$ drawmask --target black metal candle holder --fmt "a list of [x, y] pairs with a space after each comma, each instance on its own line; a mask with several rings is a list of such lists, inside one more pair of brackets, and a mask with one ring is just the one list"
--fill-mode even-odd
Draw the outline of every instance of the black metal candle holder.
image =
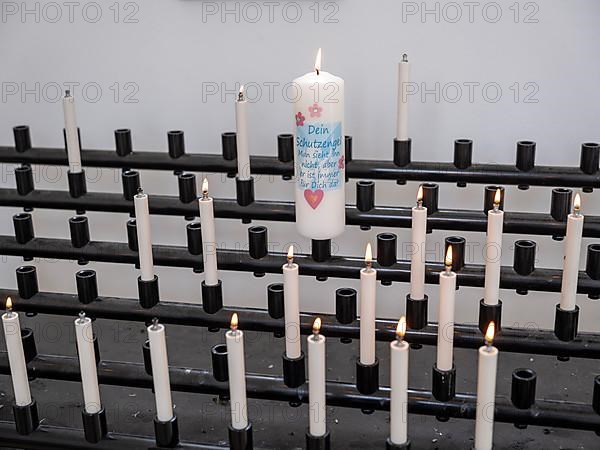
[[574, 340], [578, 332], [578, 325], [580, 308], [576, 305], [574, 310], [563, 310], [558, 303], [556, 306], [555, 316], [554, 333], [559, 340], [567, 342]]
[[77, 293], [79, 301], [83, 304], [88, 304], [94, 301], [98, 298], [97, 278], [95, 270], [80, 270], [75, 275], [76, 281]]
[[37, 270], [35, 266], [21, 266], [16, 269], [16, 274], [18, 290], [18, 294], [21, 298], [26, 299], [30, 299], [39, 292], [37, 274]]
[[283, 368], [283, 380], [285, 385], [291, 388], [297, 388], [303, 385], [306, 381], [306, 364], [304, 352], [301, 352], [300, 357], [296, 358], [289, 358], [284, 351], [282, 356]]
[[37, 405], [35, 399], [32, 398], [32, 400], [30, 404], [23, 406], [18, 405], [14, 402], [12, 407], [16, 430], [20, 435], [28, 435], [34, 432], [39, 426], [39, 422]]
[[386, 450], [410, 450], [411, 448], [411, 443], [412, 442], [408, 441], [402, 444], [394, 444], [389, 437], [386, 441]]
[[105, 409], [101, 408], [97, 413], [88, 413], [83, 407], [81, 412], [85, 439], [88, 443], [96, 444], [106, 437], [107, 433], [107, 423]]
[[15, 178], [16, 188], [19, 195], [24, 196], [34, 191], [35, 187], [34, 183], [33, 172], [31, 166], [27, 164], [23, 164], [20, 166], [15, 168]]
[[314, 436], [308, 430], [305, 435], [306, 447], [307, 450], [330, 450], [331, 446], [331, 439], [330, 432], [327, 430], [323, 436]]
[[37, 348], [34, 334], [32, 329], [28, 328], [21, 328], [21, 339], [23, 347], [24, 355], [26, 363], [31, 362], [37, 355]]
[[362, 394], [367, 395], [375, 393], [379, 388], [379, 360], [376, 358], [374, 363], [370, 365], [362, 364], [359, 358], [356, 359], [356, 389]]
[[229, 376], [227, 358], [227, 348], [226, 344], [215, 344], [211, 349], [211, 356], [213, 375], [216, 381], [225, 382], [229, 380]]
[[172, 419], [164, 422], [159, 420], [156, 416], [154, 419], [154, 427], [156, 443], [157, 446], [171, 448], [176, 447], [179, 443], [179, 433], [177, 416], [174, 414]]
[[[511, 395], [511, 401], [514, 406], [519, 409], [524, 410], [531, 408], [535, 402], [537, 374], [534, 370], [527, 368], [520, 368], [514, 370], [512, 374]], [[515, 426], [518, 428], [523, 429], [527, 427], [527, 425], [515, 422]]]
[[209, 314], [214, 314], [222, 309], [223, 305], [223, 300], [222, 283], [220, 279], [216, 285], [207, 285], [205, 281], [202, 281], [201, 285], [202, 301], [202, 305], [205, 312]]
[[139, 299], [140, 305], [144, 308], [151, 308], [158, 304], [160, 299], [159, 294], [158, 276], [155, 274], [152, 280], [142, 280], [141, 276], [138, 277], [138, 289]]
[[479, 305], [479, 321], [478, 319], [479, 330], [485, 335], [490, 322], [494, 322], [495, 328], [495, 332], [497, 333], [501, 332], [502, 324], [502, 301], [498, 299], [498, 303], [494, 305], [490, 305], [485, 303], [484, 299], [481, 299]]
[[432, 394], [435, 399], [444, 402], [454, 399], [456, 390], [456, 369], [453, 364], [452, 370], [442, 370], [438, 369], [437, 364], [434, 364], [432, 372]]
[[228, 428], [229, 436], [229, 442], [231, 450], [253, 450], [253, 437], [252, 424], [248, 424], [246, 428], [240, 430], [234, 428], [230, 425]]

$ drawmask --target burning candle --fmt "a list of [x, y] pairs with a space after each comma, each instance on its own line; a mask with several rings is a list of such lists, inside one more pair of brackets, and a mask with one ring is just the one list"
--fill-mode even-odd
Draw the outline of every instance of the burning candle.
[[150, 281], [154, 279], [154, 271], [152, 247], [150, 219], [148, 201], [148, 195], [143, 192], [141, 187], [138, 192], [134, 197], [134, 203], [138, 243], [138, 251], [141, 273], [141, 277], [142, 281]]
[[284, 303], [285, 325], [285, 338], [286, 356], [290, 359], [298, 359], [301, 355], [301, 350], [299, 306], [299, 265], [293, 262], [293, 244], [288, 248], [287, 262], [282, 266], [284, 285]]
[[228, 365], [231, 415], [232, 427], [237, 430], [242, 430], [248, 427], [245, 368], [244, 336], [242, 331], [238, 329], [238, 316], [235, 312], [231, 317], [230, 328], [226, 333], [227, 357]]
[[396, 331], [397, 339], [390, 343], [391, 361], [391, 373], [390, 377], [391, 383], [390, 396], [390, 439], [393, 444], [398, 445], [404, 444], [408, 441], [407, 428], [408, 381], [409, 345], [404, 339], [406, 331], [406, 320], [404, 316], [400, 318]]
[[74, 321], [81, 377], [83, 390], [84, 404], [85, 411], [89, 414], [95, 414], [102, 410], [98, 383], [93, 331], [92, 320], [86, 316], [84, 312], [81, 312], [78, 318]]
[[420, 300], [425, 298], [425, 254], [426, 236], [427, 214], [427, 208], [423, 206], [423, 188], [421, 184], [418, 189], [417, 198], [417, 202], [416, 206], [412, 208], [412, 225], [411, 229], [412, 237], [411, 272], [411, 292], [410, 297], [415, 300]]
[[564, 263], [562, 277], [562, 283], [560, 301], [560, 307], [562, 310], [571, 311], [576, 308], [576, 299], [579, 270], [580, 251], [581, 247], [584, 220], [584, 216], [581, 212], [581, 201], [580, 194], [578, 193], [574, 197], [573, 209], [572, 213], [568, 215], [566, 237], [564, 247]]
[[439, 276], [440, 294], [437, 346], [437, 368], [442, 371], [448, 371], [452, 369], [453, 365], [453, 349], [454, 327], [455, 301], [456, 279], [456, 273], [452, 271], [452, 246], [449, 246], [445, 257], [445, 270], [441, 272]]
[[408, 61], [408, 55], [403, 54], [402, 60], [398, 65], [398, 91], [397, 114], [397, 126], [396, 139], [405, 141], [409, 139], [408, 132], [408, 106], [407, 89], [410, 82], [410, 64]]
[[2, 316], [2, 320], [7, 351], [15, 400], [16, 406], [26, 406], [32, 403], [25, 359], [21, 335], [21, 328], [18, 314], [12, 310], [12, 301], [9, 296], [6, 301], [6, 311]]
[[484, 303], [488, 305], [497, 305], [499, 301], [499, 294], [501, 263], [503, 226], [504, 212], [499, 209], [501, 201], [501, 190], [497, 189], [495, 195], [493, 205], [493, 209], [488, 211], [487, 240], [485, 250], [485, 270], [484, 293]]
[[305, 237], [317, 240], [331, 239], [343, 233], [345, 225], [345, 183], [344, 120], [344, 80], [329, 73], [321, 71], [321, 50], [319, 49], [315, 63], [314, 71], [295, 79], [293, 83], [297, 92], [294, 104], [296, 145], [295, 168], [296, 186], [295, 193], [296, 223], [299, 233]]
[[205, 284], [208, 286], [214, 286], [218, 284], [217, 255], [213, 200], [209, 195], [208, 190], [208, 181], [205, 177], [202, 184], [202, 196], [199, 200], [199, 208], [201, 223], [201, 230], [203, 245], [204, 270], [205, 278]]
[[478, 376], [477, 381], [477, 401], [476, 414], [475, 441], [474, 450], [492, 450], [493, 444], [494, 413], [497, 369], [498, 353], [498, 349], [492, 345], [495, 331], [494, 322], [490, 322], [485, 335], [485, 345], [479, 348]]
[[63, 105], [64, 121], [69, 168], [70, 173], [80, 173], [82, 170], [81, 159], [78, 130], [76, 121], [75, 104], [74, 98], [71, 94], [70, 90], [66, 90], [63, 99]]
[[157, 418], [159, 422], [169, 422], [173, 417], [173, 410], [170, 385], [170, 381], [167, 352], [165, 333], [165, 329], [164, 325], [158, 323], [158, 319], [154, 318], [152, 323], [147, 329], [150, 349], [153, 383], [155, 395]]
[[250, 166], [248, 144], [248, 131], [247, 108], [248, 103], [244, 93], [244, 86], [242, 85], [239, 91], [235, 109], [236, 125], [237, 155], [238, 178], [241, 180], [246, 180], [250, 179]]
[[376, 310], [376, 283], [377, 271], [372, 268], [372, 252], [370, 243], [366, 245], [365, 260], [365, 268], [361, 269], [360, 274], [360, 363], [364, 365], [374, 365], [376, 358], [375, 322]]
[[321, 322], [321, 318], [316, 318], [313, 324], [313, 334], [307, 338], [308, 357], [309, 385], [309, 432], [312, 436], [319, 437], [326, 435], [326, 367], [325, 363], [326, 357], [326, 338], [320, 334]]

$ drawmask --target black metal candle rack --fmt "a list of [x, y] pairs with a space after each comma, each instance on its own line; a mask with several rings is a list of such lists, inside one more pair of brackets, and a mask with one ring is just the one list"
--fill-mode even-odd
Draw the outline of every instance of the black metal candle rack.
[[[150, 214], [186, 217], [187, 247], [155, 245], [153, 249], [155, 264], [203, 271], [201, 231], [198, 214], [195, 172], [219, 172], [236, 177], [236, 133], [222, 133], [222, 154], [187, 154], [182, 131], [168, 132], [169, 153], [134, 151], [129, 129], [115, 130], [116, 151], [83, 150], [82, 165], [122, 169], [122, 194], [87, 192], [85, 175], [69, 174], [69, 192], [35, 189], [32, 164], [67, 165], [65, 149], [33, 148], [28, 126], [14, 127], [15, 147], [0, 147], [0, 162], [21, 164], [15, 168], [16, 189], [0, 188], [0, 206], [22, 207], [24, 212], [13, 215], [14, 236], [0, 236], [0, 255], [21, 256], [26, 263], [36, 257], [75, 260], [83, 266], [92, 261], [139, 265], [135, 218], [127, 222], [127, 243], [94, 241], [84, 211], [121, 212], [134, 216], [133, 197], [141, 185], [138, 169], [171, 170], [177, 177], [179, 197], [150, 196]], [[548, 235], [557, 240], [563, 239], [575, 187], [588, 192], [600, 187], [600, 144], [583, 143], [578, 167], [536, 166], [534, 141], [518, 142], [515, 165], [472, 164], [473, 142], [467, 139], [455, 140], [453, 163], [412, 162], [411, 153], [412, 141], [395, 141], [392, 161], [360, 160], [352, 158], [352, 139], [346, 136], [346, 177], [358, 178], [355, 204], [346, 206], [346, 223], [368, 231], [371, 227], [410, 228], [412, 208], [375, 205], [375, 180], [423, 181], [423, 204], [428, 207], [428, 230], [485, 231], [496, 188], [506, 185], [552, 187], [548, 213], [506, 212], [504, 230], [506, 234]], [[103, 297], [99, 295], [96, 272], [87, 268], [76, 272], [77, 295], [39, 292], [36, 267], [25, 264], [16, 270], [18, 290], [0, 290], [0, 307], [10, 295], [18, 312], [76, 316], [81, 310], [91, 317], [149, 323], [156, 316], [165, 324], [205, 327], [214, 332], [228, 327], [232, 311], [203, 290], [204, 305]], [[482, 344], [481, 330], [492, 318], [500, 330], [495, 342], [500, 351], [555, 356], [564, 361], [570, 357], [600, 359], [600, 333], [577, 333], [577, 313], [558, 319], [555, 331], [501, 327], [501, 304], [492, 311], [482, 304], [479, 325], [455, 325], [454, 346], [475, 349]], [[600, 432], [600, 377], [595, 378], [592, 405], [535, 399], [536, 373], [526, 367], [513, 372], [511, 401], [497, 398], [494, 420], [524, 427], [530, 424]], [[476, 398], [473, 394], [455, 392], [455, 374], [448, 372], [438, 376], [431, 391], [409, 389], [409, 412], [447, 418], [475, 419]], [[514, 242], [514, 265], [501, 268], [501, 287], [525, 295], [530, 291], [559, 292], [561, 281], [561, 270], [536, 267], [536, 241], [520, 239]], [[285, 254], [269, 252], [267, 227], [251, 226], [248, 230], [248, 250], [217, 249], [218, 264], [221, 270], [247, 271], [258, 277], [268, 273], [280, 273]], [[253, 179], [236, 183], [237, 200], [215, 199], [215, 214], [217, 218], [292, 222], [296, 219], [292, 202], [254, 200]], [[364, 410], [389, 410], [389, 387], [379, 386], [377, 365], [357, 372], [357, 385], [327, 381], [327, 404]], [[35, 403], [26, 411], [15, 409], [15, 425], [0, 422], [0, 437], [3, 443], [40, 448], [72, 440], [80, 431], [39, 425]], [[247, 393], [250, 398], [276, 400], [297, 405], [308, 402], [304, 363], [287, 365], [285, 376], [247, 375]], [[218, 344], [211, 351], [213, 370], [170, 367], [172, 390], [228, 396], [226, 347]], [[331, 255], [331, 241], [312, 241], [312, 254], [295, 254], [302, 276], [358, 278], [363, 258]], [[32, 330], [22, 330], [28, 370], [38, 378], [80, 382], [77, 358], [37, 354]], [[342, 287], [336, 291], [336, 315], [320, 314], [323, 334], [348, 342], [359, 337], [356, 290]], [[239, 328], [284, 336], [283, 286], [277, 282], [268, 286], [266, 310], [235, 308], [243, 318]], [[144, 345], [144, 364], [103, 360], [97, 351], [100, 384], [153, 388], [148, 345]], [[382, 284], [410, 281], [410, 261], [398, 260], [396, 234], [387, 232], [377, 235], [377, 271]], [[439, 186], [434, 182], [452, 182], [463, 188], [469, 183], [486, 183], [481, 210], [451, 210], [438, 207]], [[153, 445], [152, 439], [107, 433], [106, 417], [83, 417], [84, 435], [90, 448], [124, 448], [130, 445]], [[437, 325], [427, 321], [427, 300], [414, 300], [407, 296], [407, 340], [416, 348], [437, 343]], [[78, 214], [69, 220], [70, 240], [35, 237], [31, 214], [34, 208], [74, 210]], [[293, 135], [283, 134], [277, 137], [278, 157], [252, 156], [251, 173], [293, 178]], [[484, 267], [465, 261], [465, 237], [448, 236], [444, 246], [453, 246], [453, 266], [460, 286], [484, 286]], [[577, 292], [600, 299], [600, 243], [587, 247], [586, 268], [579, 275]], [[180, 441], [176, 423], [156, 425], [156, 445], [186, 448], [217, 448], [210, 445]], [[251, 425], [245, 430], [230, 430], [231, 449], [252, 449]], [[376, 320], [376, 340], [395, 340], [396, 321]], [[600, 217], [586, 215], [583, 236], [600, 238]], [[426, 283], [435, 283], [444, 263], [427, 262]], [[317, 439], [307, 433], [307, 448], [330, 448], [329, 438]], [[301, 313], [301, 334], [310, 334], [313, 314]], [[0, 374], [10, 374], [7, 354], [0, 352]], [[408, 448], [386, 441], [388, 448]]]

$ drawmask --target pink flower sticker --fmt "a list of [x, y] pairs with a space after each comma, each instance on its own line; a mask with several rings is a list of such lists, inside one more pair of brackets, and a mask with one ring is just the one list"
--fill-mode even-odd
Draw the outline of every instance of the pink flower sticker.
[[301, 112], [298, 112], [295, 117], [296, 119], [296, 126], [302, 126], [304, 125], [305, 117]]
[[323, 108], [321, 107], [315, 102], [313, 105], [308, 107], [308, 110], [310, 114], [310, 117], [320, 117], [323, 110]]
[[345, 159], [343, 154], [339, 159], [338, 162], [338, 168], [340, 169], [344, 169], [344, 165]]

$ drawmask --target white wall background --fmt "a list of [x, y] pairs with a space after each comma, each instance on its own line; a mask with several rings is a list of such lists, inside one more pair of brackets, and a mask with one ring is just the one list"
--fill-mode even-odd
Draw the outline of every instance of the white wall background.
[[[439, 83], [439, 99], [433, 94], [412, 97], [410, 123], [414, 160], [451, 161], [453, 139], [466, 136], [475, 140], [474, 162], [514, 163], [516, 140], [537, 140], [537, 164], [577, 166], [581, 142], [600, 140], [600, 61], [598, 55], [600, 4], [594, 0], [518, 2], [475, 2], [471, 11], [465, 3], [340, 0], [333, 2], [205, 2], [190, 0], [139, 0], [135, 2], [75, 2], [72, 10], [61, 2], [2, 2], [0, 29], [0, 78], [3, 86], [0, 107], [0, 143], [12, 145], [12, 125], [27, 124], [32, 128], [34, 146], [57, 147], [62, 145], [62, 113], [58, 90], [73, 82], [84, 148], [113, 149], [113, 129], [131, 127], [136, 149], [166, 151], [166, 130], [185, 129], [188, 152], [220, 152], [220, 133], [234, 128], [233, 101], [237, 82], [252, 83], [256, 100], [252, 107], [252, 154], [275, 155], [277, 133], [291, 131], [291, 106], [283, 97], [282, 86], [311, 69], [317, 47], [323, 47], [325, 69], [346, 79], [346, 131], [354, 136], [354, 158], [390, 159], [395, 128], [396, 64], [405, 50], [411, 56], [413, 81], [431, 90]], [[558, 294], [531, 294], [525, 298], [503, 290], [505, 325], [532, 323], [551, 328]], [[245, 273], [223, 273], [226, 305], [266, 306], [266, 285], [281, 279], [276, 274], [257, 279]], [[188, 270], [158, 268], [162, 299], [199, 302], [201, 276]], [[92, 263], [98, 272], [101, 295], [136, 296], [136, 271], [133, 267]], [[302, 310], [334, 312], [334, 290], [342, 285], [358, 286], [355, 281], [329, 279], [325, 284], [306, 277], [302, 285]], [[73, 262], [38, 262], [41, 290], [75, 292], [74, 273], [80, 268]], [[506, 197], [506, 211], [548, 211], [550, 199], [549, 188], [536, 188], [523, 192], [509, 187]], [[125, 215], [89, 213], [92, 239], [125, 241]], [[466, 190], [442, 184], [440, 206], [446, 208], [481, 208], [483, 186], [470, 185]], [[37, 236], [68, 238], [67, 220], [73, 212], [36, 210], [33, 217]], [[403, 312], [408, 285], [395, 283], [392, 287], [378, 287], [378, 316], [397, 317]], [[185, 223], [182, 218], [152, 217], [155, 243], [185, 245]], [[378, 205], [408, 205], [413, 203], [417, 185], [398, 186], [392, 182], [377, 183]], [[381, 229], [363, 232], [351, 227], [336, 241], [340, 254], [359, 255]], [[177, 194], [177, 180], [171, 173], [142, 172], [142, 183], [148, 193]], [[309, 242], [297, 236], [293, 224], [268, 224], [270, 241], [277, 252], [294, 240], [307, 252]], [[121, 192], [119, 171], [88, 169], [88, 190]], [[257, 199], [293, 199], [292, 184], [264, 177], [256, 184]], [[457, 322], [475, 322], [481, 288], [460, 288]], [[563, 245], [546, 237], [533, 237], [539, 243], [538, 266], [561, 267]], [[246, 245], [246, 227], [237, 221], [219, 220], [218, 239], [228, 246]], [[38, 188], [66, 189], [66, 173], [43, 168], [36, 170]], [[580, 296], [582, 329], [597, 330], [600, 305]], [[3, 259], [0, 285], [15, 288], [14, 269], [22, 262], [12, 257]], [[234, 182], [214, 174], [210, 187], [216, 197], [233, 197]], [[584, 212], [599, 215], [598, 192], [584, 195]], [[0, 232], [12, 234], [12, 208], [2, 208]], [[512, 242], [525, 236], [505, 235], [504, 264], [512, 264]], [[429, 286], [431, 319], [436, 320], [437, 286]], [[2, 167], [2, 185], [13, 186], [12, 166]], [[430, 239], [432, 248], [450, 233], [434, 232]], [[483, 242], [481, 233], [460, 233], [472, 242]], [[347, 184], [347, 201], [354, 203], [354, 183]], [[409, 229], [395, 230], [401, 242], [409, 239]], [[216, 86], [223, 95], [202, 95]], [[478, 83], [469, 99], [468, 83]], [[473, 262], [481, 263], [481, 251], [475, 252]], [[275, 86], [272, 98], [268, 94], [268, 85]], [[497, 102], [495, 87], [502, 89]], [[221, 17], [225, 8], [233, 12]]]

